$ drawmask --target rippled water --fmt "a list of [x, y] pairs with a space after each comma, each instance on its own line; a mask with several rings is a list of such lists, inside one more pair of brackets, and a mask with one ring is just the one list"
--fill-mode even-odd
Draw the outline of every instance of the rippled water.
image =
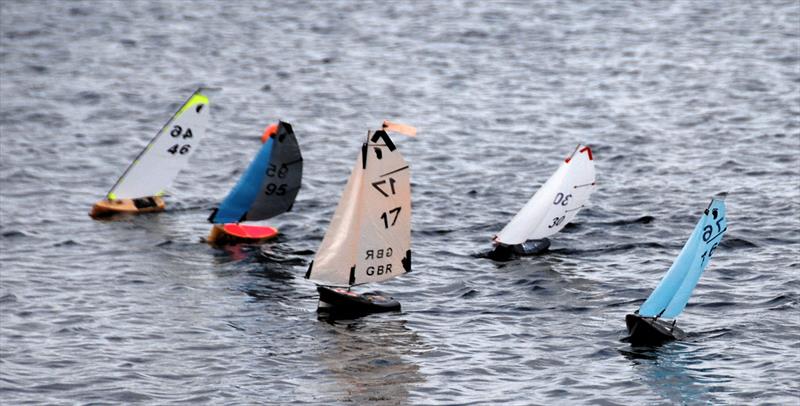
[[[796, 1], [532, 2], [313, 2], [270, 6], [269, 2], [26, 1], [0, 1], [0, 307], [0, 399], [5, 403], [152, 403], [469, 404], [797, 403], [800, 396], [800, 281], [800, 6]], [[317, 320], [315, 286], [301, 278], [322, 237], [366, 130], [386, 117], [418, 126], [420, 137], [395, 139], [412, 166], [414, 272], [377, 287], [402, 301], [403, 312], [335, 322]], [[262, 128], [279, 118], [292, 122], [305, 156], [304, 184], [293, 212], [274, 220], [284, 235], [265, 246], [213, 249], [199, 241], [208, 232], [207, 213], [226, 193], [257, 148]], [[183, 99], [198, 85], [223, 87], [213, 95], [212, 127], [191, 164], [172, 187], [167, 212], [114, 222], [92, 222], [86, 214]], [[729, 231], [680, 321], [690, 338], [655, 350], [634, 349], [624, 342], [624, 315], [637, 307], [667, 269], [713, 194], [728, 191]], [[559, 235], [547, 255], [498, 264], [483, 257], [491, 238], [580, 141], [594, 146], [599, 184], [590, 207]]]

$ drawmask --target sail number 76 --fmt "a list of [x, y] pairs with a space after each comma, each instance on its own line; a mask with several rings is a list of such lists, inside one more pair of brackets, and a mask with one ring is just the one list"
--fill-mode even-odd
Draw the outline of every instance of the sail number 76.
[[[388, 213], [386, 212], [382, 213], [381, 218], [384, 222], [385, 228], [389, 228], [390, 226], [394, 226], [399, 216], [400, 210], [401, 212], [401, 207], [397, 207], [393, 209], [391, 209]], [[394, 216], [391, 222], [391, 225], [389, 222], [389, 218], [392, 213], [394, 213]]]
[[[704, 228], [702, 238], [704, 242], [709, 242], [712, 238], [716, 238], [720, 234], [714, 235], [714, 228], [710, 225], [706, 225]], [[716, 220], [717, 233], [722, 233], [722, 222], [724, 221], [724, 217], [722, 217]]]

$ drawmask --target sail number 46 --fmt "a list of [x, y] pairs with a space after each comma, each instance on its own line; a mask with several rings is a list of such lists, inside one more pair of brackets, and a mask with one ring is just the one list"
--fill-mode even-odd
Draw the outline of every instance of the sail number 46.
[[[183, 139], [192, 138], [193, 136], [191, 129], [188, 127], [184, 133], [181, 126], [175, 125], [169, 134], [174, 138], [182, 137]], [[174, 155], [177, 153], [182, 155], [188, 153], [192, 145], [188, 144], [181, 145], [176, 143], [166, 150], [171, 154]]]

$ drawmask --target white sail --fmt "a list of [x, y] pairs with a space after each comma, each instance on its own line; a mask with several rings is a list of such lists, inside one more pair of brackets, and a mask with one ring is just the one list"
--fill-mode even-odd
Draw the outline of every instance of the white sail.
[[363, 146], [325, 236], [306, 277], [322, 285], [337, 286], [349, 286], [386, 280], [410, 271], [410, 229], [411, 217], [410, 168], [384, 131], [379, 131]]
[[595, 172], [594, 163], [591, 151], [588, 146], [579, 145], [570, 157], [563, 162], [557, 170], [512, 219], [495, 237], [495, 241], [503, 244], [512, 245], [520, 244], [528, 240], [545, 238], [558, 232], [572, 220], [588, 200], [595, 187]]
[[116, 183], [108, 194], [109, 200], [138, 198], [150, 196], [160, 196], [187, 163], [189, 158], [195, 150], [200, 140], [205, 134], [208, 125], [209, 109], [209, 99], [198, 90], [189, 99], [167, 123], [145, 148]]

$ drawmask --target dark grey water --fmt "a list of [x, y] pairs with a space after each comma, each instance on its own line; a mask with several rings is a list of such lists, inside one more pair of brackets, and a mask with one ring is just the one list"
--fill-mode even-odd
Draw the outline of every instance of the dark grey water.
[[[800, 6], [796, 1], [540, 2], [301, 2], [279, 5], [265, 2], [23, 1], [0, 1], [0, 221], [0, 400], [5, 404], [147, 403], [470, 404], [638, 404], [647, 403], [798, 404], [800, 395], [800, 281]], [[386, 117], [418, 126], [420, 137], [396, 139], [413, 169], [413, 239], [415, 272], [378, 287], [403, 301], [404, 312], [333, 323], [317, 320], [315, 286], [301, 278], [322, 237], [366, 130]], [[273, 221], [284, 233], [275, 243], [218, 251], [198, 241], [208, 232], [207, 212], [224, 196], [256, 150], [263, 127], [279, 118], [292, 122], [304, 152], [306, 177], [294, 211]], [[212, 129], [187, 170], [173, 186], [166, 213], [112, 222], [92, 222], [86, 214], [185, 97], [198, 85], [223, 87], [213, 98]], [[619, 341], [625, 334], [623, 316], [637, 307], [670, 265], [712, 194], [728, 191], [729, 230], [680, 321], [690, 338], [654, 351], [637, 350]], [[599, 184], [591, 206], [557, 237], [548, 255], [500, 264], [481, 258], [491, 238], [580, 141], [594, 146]]]

